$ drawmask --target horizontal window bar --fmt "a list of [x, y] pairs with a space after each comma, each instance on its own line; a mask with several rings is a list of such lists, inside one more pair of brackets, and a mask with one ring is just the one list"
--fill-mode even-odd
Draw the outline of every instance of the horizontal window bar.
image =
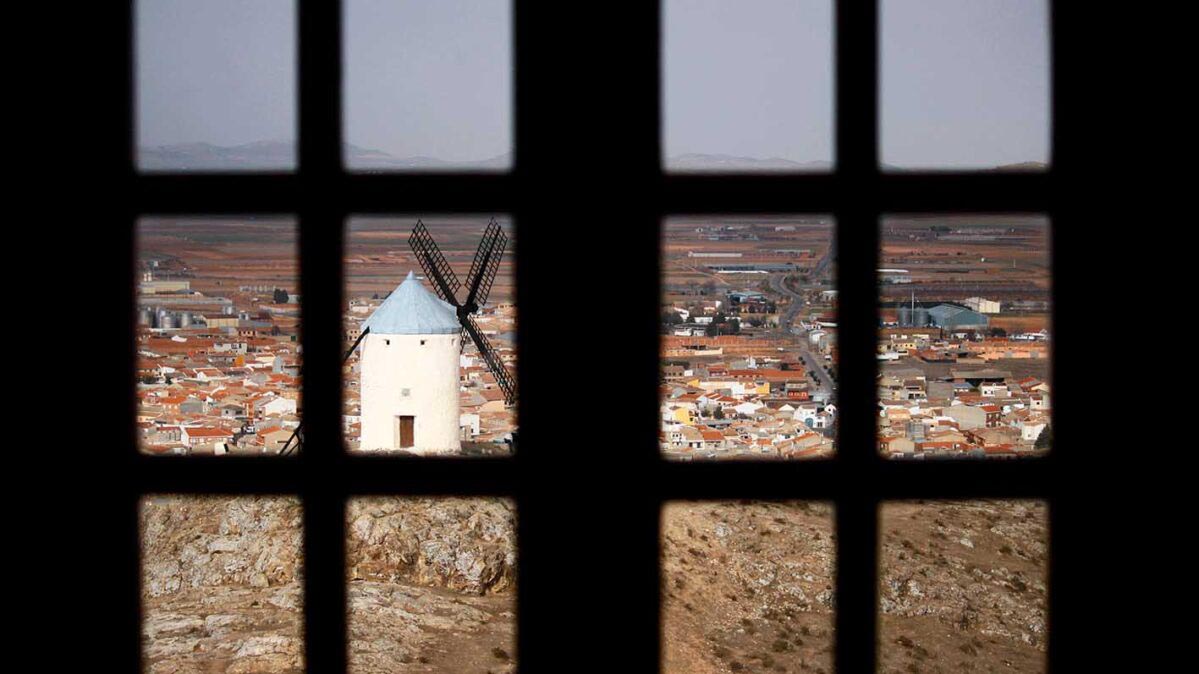
[[515, 462], [509, 459], [473, 458], [338, 456], [331, 464], [308, 462], [303, 455], [292, 460], [275, 457], [138, 457], [131, 473], [132, 481], [138, 491], [161, 493], [188, 493], [267, 494], [302, 493], [315, 489], [328, 493], [364, 494], [483, 495], [512, 496], [517, 490], [518, 474]]
[[[1049, 209], [1054, 172], [1042, 173], [904, 173], [854, 178], [835, 174], [781, 176], [759, 175], [659, 175], [648, 188], [657, 188], [659, 212], [677, 213], [801, 212], [829, 212], [846, 202], [872, 201], [878, 210], [893, 212], [1035, 212]], [[317, 189], [328, 203], [348, 211], [370, 213], [403, 211], [490, 212], [515, 210], [520, 200], [537, 198], [531, 176], [470, 174], [417, 175], [335, 175], [317, 179], [281, 174], [231, 175], [206, 174], [202, 175], [141, 175], [133, 178], [133, 204], [142, 213], [286, 212], [298, 210], [304, 197]]]

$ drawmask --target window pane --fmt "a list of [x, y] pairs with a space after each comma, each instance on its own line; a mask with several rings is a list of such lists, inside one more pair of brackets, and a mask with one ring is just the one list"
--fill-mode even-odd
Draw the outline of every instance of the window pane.
[[1048, 162], [1050, 121], [1048, 12], [1046, 0], [883, 0], [880, 11], [881, 33], [880, 59], [881, 69], [881, 162], [889, 169], [982, 169], [1041, 170]]
[[295, 224], [290, 218], [245, 216], [241, 217], [147, 217], [138, 222], [137, 238], [137, 331], [138, 426], [142, 452], [154, 454], [258, 455], [280, 453], [292, 438], [301, 414], [300, 373], [298, 248]]
[[350, 499], [347, 511], [347, 568], [349, 615], [349, 669], [356, 674], [381, 674], [400, 671], [427, 672], [515, 672], [516, 587], [515, 506], [510, 500], [494, 498], [411, 498], [375, 497]]
[[662, 513], [662, 615], [663, 671], [672, 674], [699, 672], [832, 672], [835, 542], [833, 538], [833, 510], [828, 504], [796, 502], [676, 502], [665, 504]]
[[1044, 454], [1051, 446], [1050, 334], [1048, 221], [1042, 216], [892, 216], [883, 220], [880, 278], [881, 320], [879, 343], [879, 451], [892, 458], [1010, 458]]
[[748, 3], [729, 0], [664, 0], [663, 27], [663, 163], [668, 171], [828, 171], [832, 164], [832, 4], [830, 0], [757, 0]]
[[141, 556], [142, 646], [144, 671], [153, 673], [180, 672], [300, 672], [304, 670], [301, 504], [295, 497], [245, 497], [173, 496], [144, 496], [140, 505]]
[[974, 671], [1037, 672], [1046, 671], [1048, 534], [1046, 505], [1039, 501], [979, 501], [896, 502], [883, 504], [880, 514], [881, 546], [879, 671]]
[[[513, 452], [516, 430], [516, 323], [513, 230], [509, 218], [471, 216], [432, 216], [354, 217], [349, 222], [346, 252], [346, 312], [344, 316], [345, 347], [350, 351], [344, 370], [344, 425], [350, 450], [396, 452], [423, 455], [501, 456]], [[457, 309], [468, 305], [476, 278], [481, 280], [473, 301], [477, 306], [464, 323]], [[421, 264], [417, 251], [445, 260], [442, 272]], [[442, 301], [444, 280], [452, 305]], [[477, 253], [488, 262], [475, 269]]]
[[295, 168], [296, 89], [295, 4], [294, 0], [139, 0], [136, 4], [137, 119], [138, 167], [148, 171], [290, 170]]
[[512, 32], [509, 0], [347, 0], [345, 22], [345, 117], [347, 142], [345, 161], [348, 168], [359, 170], [408, 171], [449, 170], [498, 171], [512, 168]]
[[692, 217], [677, 216], [666, 219], [662, 255], [664, 272], [661, 323], [661, 449], [669, 459], [797, 459], [827, 457], [833, 452], [836, 412], [836, 321], [835, 256], [832, 221], [828, 216], [776, 216]]

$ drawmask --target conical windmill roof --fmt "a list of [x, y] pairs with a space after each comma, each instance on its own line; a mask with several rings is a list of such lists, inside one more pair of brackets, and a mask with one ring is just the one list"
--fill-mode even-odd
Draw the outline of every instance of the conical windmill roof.
[[418, 334], [447, 334], [460, 332], [461, 328], [454, 306], [438, 298], [423, 286], [410, 271], [406, 278], [371, 315], [364, 323], [364, 328], [369, 328], [372, 334], [391, 334], [395, 335]]

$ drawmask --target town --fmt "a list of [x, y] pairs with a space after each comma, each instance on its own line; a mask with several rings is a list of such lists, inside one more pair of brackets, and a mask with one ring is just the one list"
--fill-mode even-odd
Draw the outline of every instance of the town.
[[139, 222], [137, 260], [137, 424], [141, 451], [152, 454], [196, 455], [277, 454], [285, 447], [301, 420], [298, 274], [295, 223], [281, 219], [190, 218], [186, 219], [148, 218]]
[[837, 354], [833, 232], [830, 219], [760, 216], [743, 220], [672, 218], [664, 223], [661, 378], [660, 448], [669, 459], [799, 459], [829, 456], [833, 451], [836, 415], [835, 387]]
[[1049, 290], [1047, 222], [1041, 217], [956, 217], [890, 218], [883, 222], [880, 279], [881, 325], [878, 345], [879, 451], [890, 458], [1018, 457], [1045, 453], [1051, 445], [1049, 361]]

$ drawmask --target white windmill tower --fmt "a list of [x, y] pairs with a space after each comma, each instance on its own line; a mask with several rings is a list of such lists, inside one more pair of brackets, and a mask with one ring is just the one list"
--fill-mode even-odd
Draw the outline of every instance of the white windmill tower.
[[[486, 302], [508, 239], [493, 218], [486, 228], [467, 277], [465, 301], [455, 295], [462, 285], [421, 221], [416, 223], [408, 242], [437, 296], [428, 291], [411, 272], [363, 324], [362, 332], [343, 358], [343, 365], [360, 345], [360, 401], [361, 437], [358, 449], [368, 451], [403, 450], [418, 454], [446, 454], [460, 451], [459, 357], [464, 339], [471, 339], [510, 407], [517, 399], [516, 380], [472, 317]], [[299, 451], [305, 440], [302, 420], [280, 452], [283, 456]]]
[[369, 317], [363, 327], [369, 330], [361, 344], [360, 362], [361, 450], [404, 450], [419, 454], [455, 454], [460, 448], [459, 421], [459, 359], [462, 329], [453, 306], [437, 298], [410, 272], [407, 277]]

